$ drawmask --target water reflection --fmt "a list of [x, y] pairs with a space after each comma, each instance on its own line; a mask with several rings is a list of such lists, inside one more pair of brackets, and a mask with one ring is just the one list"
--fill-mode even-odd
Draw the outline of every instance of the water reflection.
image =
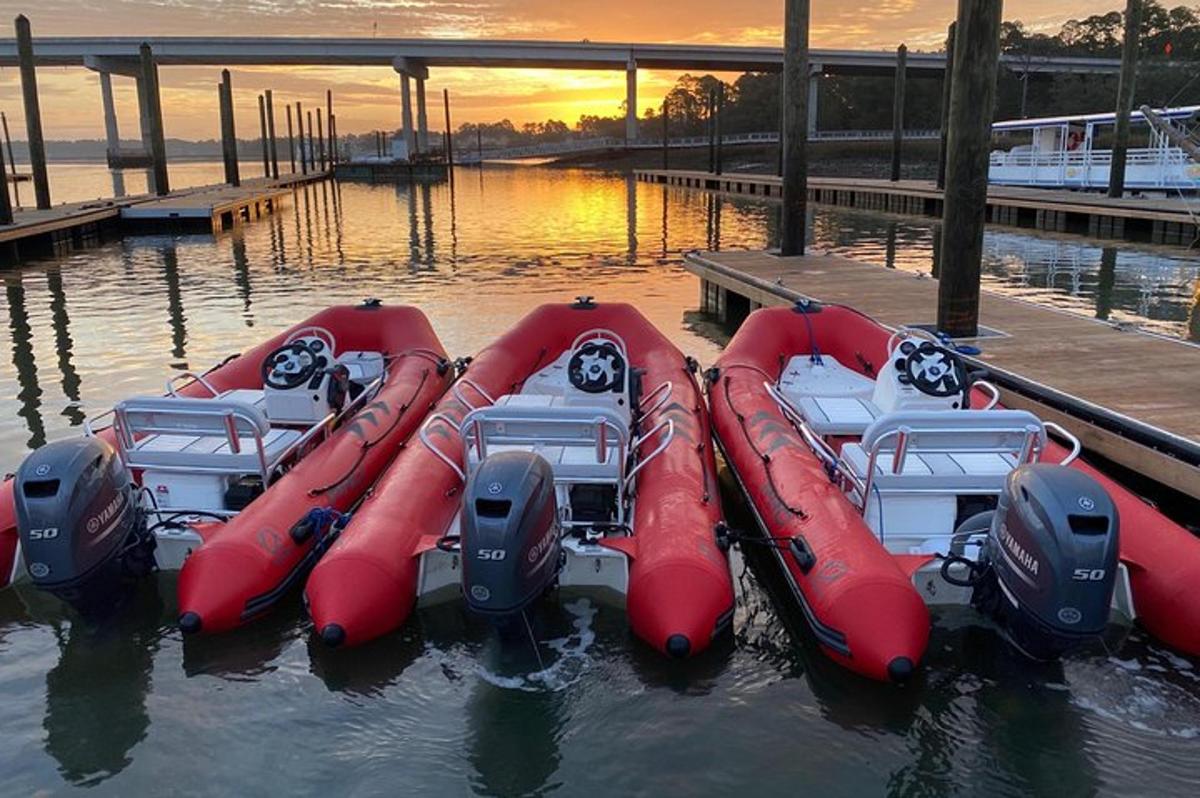
[[[230, 237], [231, 247], [231, 259], [234, 271], [234, 281], [243, 304], [242, 313], [247, 327], [253, 326], [251, 277], [245, 239], [239, 232]], [[272, 250], [277, 253], [276, 267], [281, 269], [286, 261], [283, 249], [283, 233], [280, 220], [278, 225], [272, 223]]]
[[171, 241], [163, 246], [161, 250], [162, 260], [161, 275], [165, 285], [168, 310], [168, 316], [172, 337], [172, 348], [171, 353], [176, 362], [172, 364], [175, 368], [186, 369], [187, 319], [184, 311], [180, 281], [178, 251], [175, 242]]
[[30, 434], [26, 444], [27, 449], [34, 449], [44, 444], [46, 439], [44, 423], [40, 412], [42, 391], [39, 385], [37, 371], [32, 344], [32, 331], [25, 301], [25, 290], [20, 273], [5, 275], [5, 284], [12, 349], [12, 362], [15, 368], [19, 387], [17, 398], [20, 404], [18, 415], [23, 418]]
[[74, 345], [69, 328], [70, 322], [60, 266], [54, 266], [47, 271], [46, 276], [51, 299], [50, 307], [63, 394], [69, 401], [62, 411], [73, 427], [83, 423], [85, 416], [80, 407], [82, 382], [76, 370], [72, 359]]

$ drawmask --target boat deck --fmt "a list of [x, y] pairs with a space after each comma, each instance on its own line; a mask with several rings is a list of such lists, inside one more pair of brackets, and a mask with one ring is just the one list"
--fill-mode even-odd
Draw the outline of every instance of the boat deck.
[[[1097, 238], [1138, 240], [1159, 244], [1191, 246], [1200, 236], [1200, 199], [1185, 199], [1178, 196], [1109, 198], [1101, 193], [991, 185], [988, 192], [988, 219], [992, 223], [1082, 234]], [[884, 211], [941, 217], [943, 193], [932, 181], [809, 177], [808, 186], [810, 202]], [[639, 181], [777, 198], [781, 195], [781, 179], [774, 174], [726, 173], [721, 175], [700, 171], [672, 170], [636, 170]]]
[[[984, 290], [981, 301], [981, 324], [1002, 335], [973, 340], [983, 351], [975, 360], [989, 371], [1010, 406], [1028, 408], [1071, 429], [1093, 451], [1199, 499], [1200, 495], [1200, 346], [1118, 326]], [[686, 267], [701, 278], [704, 308], [734, 317], [729, 296], [740, 297], [746, 311], [758, 305], [788, 304], [804, 297], [853, 306], [889, 326], [935, 322], [938, 282], [930, 277], [823, 255], [784, 258], [764, 252], [710, 252], [689, 254]]]

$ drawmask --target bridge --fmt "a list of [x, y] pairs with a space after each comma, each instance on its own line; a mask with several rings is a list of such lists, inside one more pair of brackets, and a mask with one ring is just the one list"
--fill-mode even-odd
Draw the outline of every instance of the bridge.
[[[492, 148], [481, 151], [466, 151], [456, 156], [456, 162], [465, 165], [473, 165], [488, 161], [504, 161], [553, 157], [565, 155], [628, 150], [661, 150], [663, 145], [662, 139], [640, 139], [632, 141], [614, 137], [581, 138], [504, 148]], [[856, 131], [818, 131], [809, 141], [891, 141], [894, 133], [890, 130], [860, 130]], [[722, 147], [772, 144], [779, 144], [779, 132], [755, 132], [723, 135], [721, 139]], [[668, 149], [695, 149], [709, 146], [710, 139], [706, 136], [668, 138]], [[940, 136], [939, 130], [909, 130], [903, 136], [909, 140], [937, 140]]]
[[[626, 140], [638, 139], [637, 69], [641, 68], [677, 71], [778, 72], [783, 68], [783, 48], [693, 44], [625, 43], [456, 39], [278, 37], [43, 37], [35, 40], [34, 62], [43, 66], [82, 66], [101, 73], [103, 88], [111, 74], [137, 77], [138, 47], [147, 42], [159, 66], [377, 66], [394, 68], [400, 75], [403, 129], [408, 152], [427, 149], [425, 85], [430, 68], [464, 67], [625, 70], [626, 74]], [[898, 59], [893, 51], [814, 49], [810, 51], [810, 119], [816, 120], [816, 79], [824, 75], [893, 75]], [[1036, 57], [1003, 55], [1002, 64], [1021, 74], [1079, 73], [1119, 74], [1120, 62], [1116, 59], [1056, 56]], [[940, 77], [945, 69], [945, 54], [913, 52], [908, 54], [907, 71], [913, 77]], [[14, 39], [0, 40], [0, 67], [17, 65], [17, 46]], [[411, 81], [416, 80], [417, 130], [413, 125]], [[105, 96], [106, 124], [115, 125], [108, 89]]]

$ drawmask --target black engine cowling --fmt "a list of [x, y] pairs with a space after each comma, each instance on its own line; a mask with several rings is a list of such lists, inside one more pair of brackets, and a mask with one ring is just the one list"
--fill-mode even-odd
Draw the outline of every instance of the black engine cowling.
[[18, 531], [26, 567], [35, 586], [47, 590], [86, 615], [99, 615], [112, 608], [131, 581], [152, 571], [154, 541], [145, 528], [144, 515], [137, 505], [134, 485], [127, 470], [111, 446], [96, 437], [53, 442], [32, 453], [19, 468], [14, 487]]
[[560, 529], [552, 468], [545, 459], [533, 452], [498, 452], [485, 458], [469, 479], [465, 489], [461, 531], [461, 551], [463, 563], [463, 589], [466, 602], [470, 610], [498, 619], [518, 615], [553, 584], [560, 568]]
[[1034, 659], [1051, 660], [1102, 634], [1108, 622], [1118, 567], [1119, 517], [1111, 498], [1097, 481], [1074, 469], [1048, 464], [1035, 464], [1018, 468], [1009, 475], [990, 527], [982, 558], [988, 570], [975, 590], [972, 602], [999, 621], [1017, 647]]

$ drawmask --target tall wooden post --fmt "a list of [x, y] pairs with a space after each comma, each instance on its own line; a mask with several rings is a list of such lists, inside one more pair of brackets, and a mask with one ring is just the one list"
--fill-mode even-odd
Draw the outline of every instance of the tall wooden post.
[[322, 110], [319, 106], [316, 110], [317, 136], [318, 146], [318, 154], [321, 170], [324, 171], [327, 169], [327, 158], [322, 118]]
[[708, 140], [708, 167], [707, 171], [711, 173], [715, 172], [716, 165], [715, 140], [714, 136], [715, 130], [715, 93], [710, 90], [707, 95], [706, 100], [706, 133]]
[[[13, 210], [8, 191], [8, 182], [2, 149], [0, 149], [0, 225], [11, 225], [13, 222]], [[13, 186], [17, 185], [14, 181]]]
[[260, 126], [261, 130], [260, 139], [262, 147], [262, 160], [264, 173], [264, 177], [271, 178], [270, 154], [268, 139], [268, 133], [264, 94], [258, 96], [258, 103], [260, 119]]
[[781, 254], [787, 256], [804, 254], [805, 248], [807, 201], [807, 173], [806, 150], [808, 131], [809, 33], [810, 0], [787, 0], [785, 11], [784, 65], [782, 87], [784, 120], [781, 228]]
[[235, 186], [240, 185], [237, 146], [232, 96], [231, 76], [229, 70], [222, 70], [222, 82], [219, 85], [220, 112], [222, 143], [222, 150], [226, 183]]
[[943, 80], [942, 108], [938, 160], [937, 187], [942, 190], [945, 186], [946, 172], [946, 161], [948, 138], [949, 115], [950, 111], [956, 29], [956, 23], [950, 23], [946, 45], [946, 61]]
[[669, 104], [666, 98], [664, 98], [662, 109], [662, 167], [664, 171], [669, 170]]
[[302, 103], [298, 101], [296, 104], [296, 121], [298, 130], [299, 148], [299, 152], [302, 174], [307, 175], [309, 170], [309, 153], [306, 147], [304, 129], [304, 117], [302, 107]]
[[318, 162], [316, 158], [316, 150], [314, 145], [313, 126], [313, 119], [312, 110], [306, 112], [307, 126], [307, 140], [309, 152], [309, 162], [315, 172], [318, 168]]
[[339, 159], [338, 150], [338, 141], [336, 125], [336, 116], [331, 113], [328, 117], [329, 160], [329, 164], [331, 169], [336, 165]]
[[141, 78], [145, 91], [147, 118], [149, 125], [150, 150], [153, 164], [152, 169], [155, 193], [160, 197], [170, 193], [167, 165], [160, 90], [157, 67], [155, 63], [150, 45], [144, 41], [139, 49], [140, 58]]
[[454, 175], [453, 168], [454, 164], [453, 151], [453, 142], [450, 109], [450, 105], [448, 89], [443, 89], [443, 94], [445, 118], [445, 143], [447, 167], [451, 186], [453, 186], [454, 180]]
[[898, 182], [901, 177], [902, 152], [905, 121], [905, 103], [907, 60], [907, 45], [901, 44], [897, 51], [894, 90], [891, 182]]
[[714, 130], [715, 152], [715, 166], [714, 171], [716, 175], [721, 175], [723, 171], [723, 115], [725, 87], [723, 82], [719, 82], [715, 95], [715, 113]]
[[4, 142], [6, 148], [9, 167], [14, 179], [12, 184], [13, 192], [12, 205], [19, 209], [21, 206], [19, 184], [16, 180], [17, 173], [18, 173], [13, 152], [12, 143], [6, 116], [4, 112], [0, 112], [0, 124], [3, 128]]
[[1118, 90], [1115, 135], [1112, 157], [1108, 197], [1118, 198], [1124, 196], [1128, 146], [1130, 134], [1130, 117], [1132, 112], [1136, 77], [1143, 0], [1127, 0], [1124, 18], [1125, 22], [1121, 69]]
[[290, 170], [293, 175], [296, 171], [296, 156], [292, 115], [292, 105], [286, 104], [286, 116], [289, 147], [289, 154]]
[[944, 207], [938, 302], [938, 329], [954, 337], [969, 337], [978, 334], [980, 280], [987, 197], [989, 155], [999, 56], [1003, 0], [959, 0], [954, 72], [950, 111], [947, 172]]
[[30, 24], [24, 14], [15, 18], [15, 28], [20, 76], [26, 121], [28, 144], [37, 209], [48, 209], [51, 205], [46, 158], [46, 154], [41, 122], [39, 100]]
[[267, 120], [267, 128], [271, 166], [271, 177], [277, 180], [279, 176], [277, 146], [272, 91], [268, 89], [265, 92], [265, 100]]

